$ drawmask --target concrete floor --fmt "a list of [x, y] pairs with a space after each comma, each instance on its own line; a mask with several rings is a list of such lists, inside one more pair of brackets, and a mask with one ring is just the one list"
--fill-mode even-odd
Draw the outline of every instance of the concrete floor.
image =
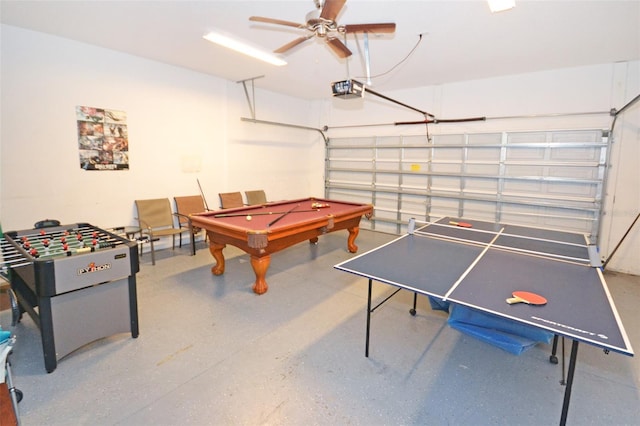
[[[560, 384], [562, 367], [548, 363], [550, 346], [541, 344], [517, 357], [449, 328], [444, 313], [431, 310], [425, 297], [420, 298], [415, 318], [408, 313], [413, 295], [403, 291], [373, 313], [370, 358], [364, 356], [367, 280], [333, 269], [333, 265], [352, 256], [346, 250], [346, 231], [322, 236], [318, 245], [300, 244], [273, 255], [267, 277], [270, 291], [259, 297], [250, 290], [254, 277], [247, 255], [232, 247], [226, 247], [226, 273], [222, 276], [211, 275], [212, 258], [201, 242], [196, 256], [190, 256], [189, 246], [159, 252], [156, 266], [152, 266], [149, 253], [142, 256], [138, 282], [140, 337], [120, 334], [87, 345], [59, 361], [56, 371], [46, 374], [38, 329], [27, 315], [12, 329], [7, 310], [0, 312], [0, 323], [18, 336], [12, 359], [14, 384], [25, 394], [19, 405], [22, 425], [116, 424], [129, 425], [334, 425], [423, 424], [551, 425], [559, 422], [564, 390]], [[607, 425], [640, 424], [640, 360], [630, 357], [581, 344], [568, 419], [569, 425]], [[633, 346], [640, 349], [640, 277], [607, 272], [606, 277]], [[361, 253], [390, 240], [395, 236], [363, 230], [357, 240]], [[373, 286], [377, 301], [390, 293], [391, 288], [381, 284]]]

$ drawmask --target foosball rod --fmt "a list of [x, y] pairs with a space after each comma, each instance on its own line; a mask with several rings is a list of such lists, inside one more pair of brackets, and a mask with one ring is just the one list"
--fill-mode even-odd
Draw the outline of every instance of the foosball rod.
[[[87, 239], [96, 240], [100, 242], [119, 242], [109, 234], [103, 233], [93, 237], [93, 231], [91, 234], [87, 233], [78, 233], [66, 235], [59, 235], [55, 236], [51, 235], [37, 235], [37, 239], [32, 236], [33, 239], [26, 238], [31, 246], [38, 245], [36, 246], [44, 247], [43, 241], [46, 239], [50, 240], [50, 246], [61, 244], [65, 244], [59, 240], [63, 237], [67, 237], [66, 244], [78, 243]], [[18, 244], [21, 244], [22, 238], [26, 236], [21, 236], [14, 241]], [[79, 234], [83, 238], [77, 239]]]
[[[13, 240], [18, 240], [24, 237], [55, 238], [61, 236], [68, 236], [80, 234], [84, 236], [95, 232], [99, 234], [105, 234], [107, 233], [96, 228], [92, 228], [84, 226], [86, 227], [61, 229], [54, 231], [47, 232], [46, 230], [51, 228], [34, 229], [37, 233], [32, 233], [17, 235]], [[40, 233], [44, 230], [44, 234]]]
[[0, 267], [2, 267], [6, 266], [10, 268], [12, 267], [16, 267], [26, 265], [28, 265], [32, 263], [23, 257], [12, 260], [10, 260], [0, 261]]

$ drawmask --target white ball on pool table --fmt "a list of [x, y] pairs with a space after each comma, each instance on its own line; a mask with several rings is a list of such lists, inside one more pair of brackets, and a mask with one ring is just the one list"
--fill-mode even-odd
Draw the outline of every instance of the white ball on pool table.
[[247, 221], [251, 221], [252, 219], [251, 215], [247, 215], [246, 218]]

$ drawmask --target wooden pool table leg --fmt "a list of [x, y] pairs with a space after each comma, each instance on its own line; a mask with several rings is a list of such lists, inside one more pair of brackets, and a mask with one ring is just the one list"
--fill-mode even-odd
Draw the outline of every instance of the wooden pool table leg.
[[225, 244], [221, 244], [210, 242], [209, 248], [210, 252], [216, 261], [216, 264], [210, 269], [214, 275], [223, 275], [225, 268], [225, 261], [223, 253], [223, 249], [227, 246]]
[[259, 257], [255, 256], [251, 256], [251, 264], [253, 269], [256, 276], [256, 280], [253, 287], [253, 291], [257, 294], [263, 294], [267, 292], [268, 286], [265, 278], [267, 270], [270, 264], [270, 255]]
[[357, 253], [358, 247], [355, 243], [356, 237], [358, 236], [359, 232], [359, 228], [357, 225], [356, 227], [348, 228], [349, 235], [347, 245], [349, 252], [353, 253]]

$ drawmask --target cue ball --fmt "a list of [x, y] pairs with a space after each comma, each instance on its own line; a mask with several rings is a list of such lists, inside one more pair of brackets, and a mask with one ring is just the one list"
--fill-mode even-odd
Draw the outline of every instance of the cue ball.
[[246, 218], [247, 221], [251, 221], [252, 220], [252, 216], [251, 215], [247, 215]]

